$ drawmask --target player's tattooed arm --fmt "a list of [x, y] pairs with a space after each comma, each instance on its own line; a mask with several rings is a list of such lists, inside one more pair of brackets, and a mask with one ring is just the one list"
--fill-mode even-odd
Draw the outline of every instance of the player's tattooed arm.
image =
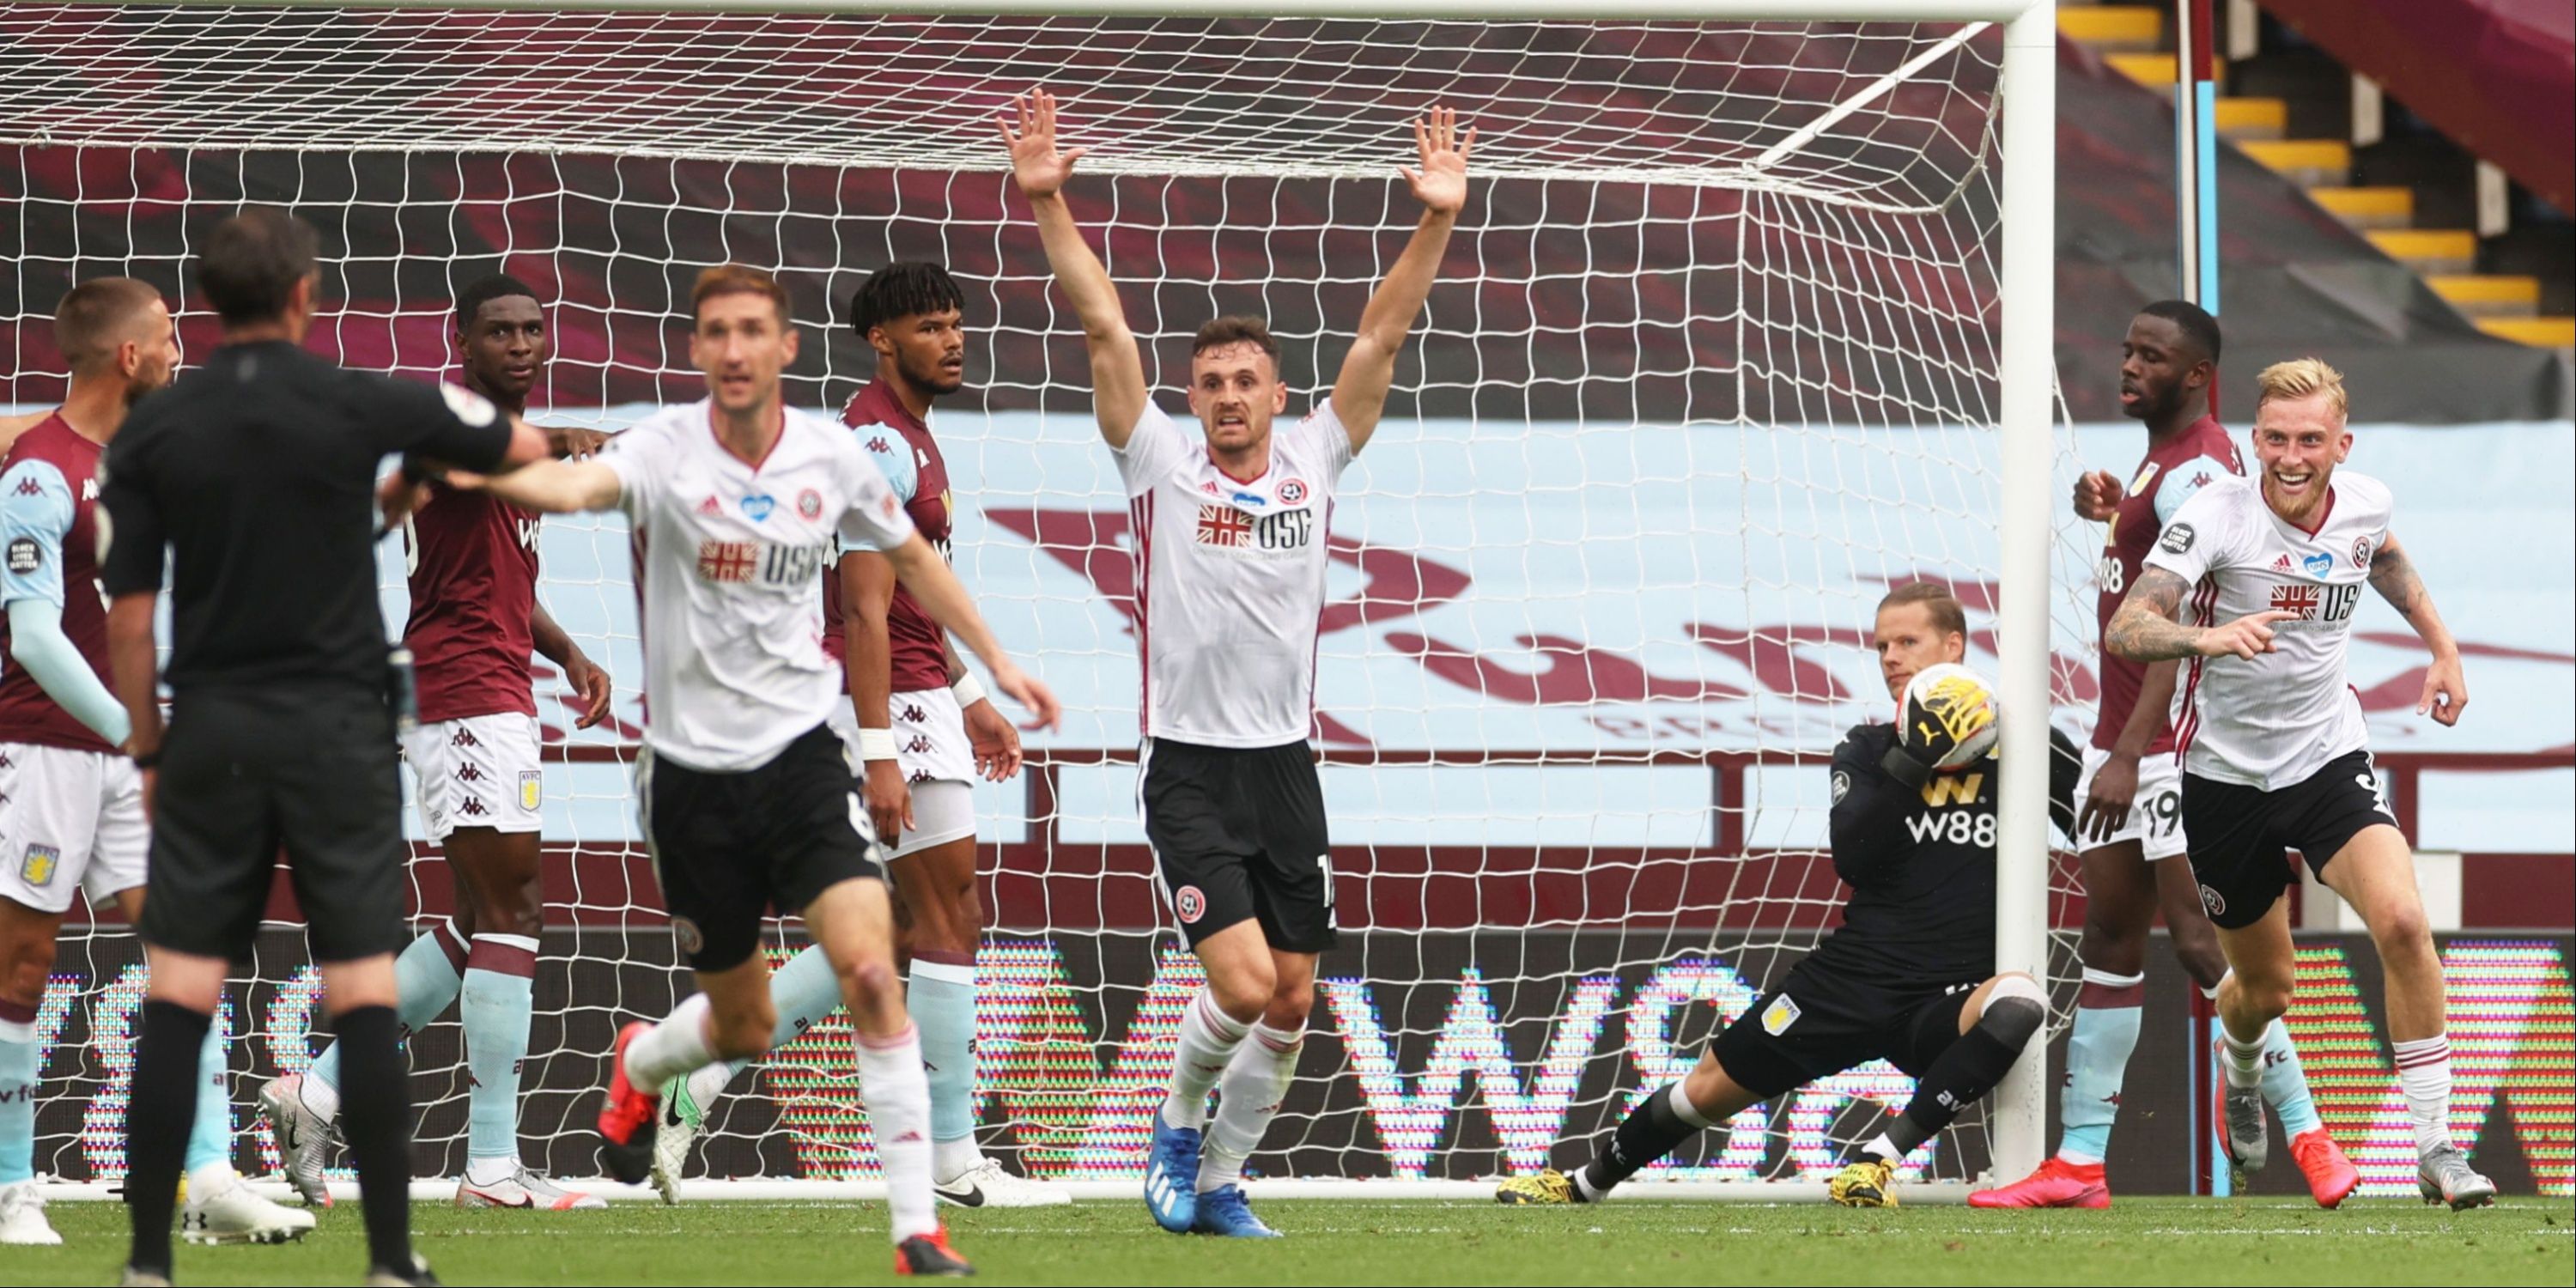
[[2369, 583], [2406, 619], [2434, 656], [2415, 712], [2429, 715], [2445, 726], [2456, 724], [2467, 699], [2464, 674], [2458, 647], [2434, 605], [2431, 596], [2394, 533], [2386, 534], [2370, 562]]
[[2105, 634], [2105, 645], [2113, 654], [2143, 663], [2183, 657], [2236, 657], [2247, 660], [2274, 651], [2273, 623], [2297, 615], [2286, 611], [2266, 611], [2207, 628], [2186, 627], [2175, 621], [2187, 586], [2176, 573], [2150, 566], [2131, 589]]
[[2116, 655], [2133, 660], [2154, 661], [2195, 655], [2194, 638], [2199, 632], [2176, 621], [2187, 586], [2179, 575], [2151, 566], [2143, 571], [2105, 631], [2105, 647]]

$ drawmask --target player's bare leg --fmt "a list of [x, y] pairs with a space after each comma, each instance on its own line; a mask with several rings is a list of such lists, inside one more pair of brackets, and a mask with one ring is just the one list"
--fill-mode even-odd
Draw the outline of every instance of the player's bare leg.
[[63, 1241], [44, 1216], [44, 1203], [33, 1172], [35, 1096], [41, 1077], [36, 1023], [56, 954], [56, 942], [62, 916], [0, 897], [0, 1245], [58, 1245]]
[[1067, 1189], [1014, 1176], [979, 1151], [974, 1132], [975, 1031], [977, 1008], [976, 958], [984, 919], [976, 873], [976, 839], [970, 834], [904, 854], [890, 861], [900, 933], [909, 959], [907, 1009], [920, 1031], [930, 1095], [934, 1193], [943, 1201], [971, 1207], [1056, 1206], [1072, 1202]]
[[[2293, 1158], [2318, 1205], [2332, 1209], [2358, 1189], [2362, 1176], [2324, 1126], [2286, 1021], [2276, 1019], [2267, 1031], [2260, 1084], [2262, 1098], [2279, 1118]], [[2187, 858], [2179, 856], [2153, 863], [2164, 922], [2177, 960], [2213, 1007], [2228, 968], [2215, 926], [2209, 921]]]
[[2277, 900], [2263, 918], [2244, 928], [2216, 930], [2231, 971], [2223, 978], [2215, 1001], [2221, 1032], [2214, 1051], [2221, 1071], [2212, 1114], [2229, 1160], [2241, 1175], [2257, 1172], [2268, 1162], [2269, 1130], [2261, 1090], [2264, 1052], [2271, 1027], [2289, 1010], [2295, 986], [2295, 952], [2289, 924], [2289, 903], [2286, 897]]
[[[1167, 1099], [1156, 1116], [1146, 1182], [1148, 1206], [1160, 1226], [1175, 1233], [1202, 1231], [1238, 1237], [1276, 1237], [1246, 1207], [1240, 1185], [1241, 1167], [1274, 1116], [1301, 1052], [1304, 1027], [1311, 1007], [1315, 955], [1272, 950], [1257, 920], [1247, 919], [1205, 936], [1195, 949], [1209, 982], [1185, 1013]], [[1212, 1123], [1205, 1106], [1211, 1091], [1222, 1091], [1223, 1105]]]
[[803, 911], [808, 929], [834, 966], [855, 1032], [857, 1065], [885, 1176], [898, 1274], [971, 1274], [963, 1258], [949, 1248], [935, 1212], [931, 1175], [931, 1114], [919, 1034], [907, 1011], [895, 967], [893, 915], [884, 882], [861, 879], [831, 885]]
[[505, 832], [489, 827], [458, 827], [442, 845], [455, 888], [456, 926], [469, 944], [460, 983], [459, 1007], [471, 1080], [467, 1164], [453, 1201], [461, 1207], [517, 1207], [550, 1210], [603, 1209], [604, 1198], [565, 1190], [521, 1163], [517, 1133], [520, 1074], [529, 1044], [534, 970], [542, 931], [543, 901], [540, 837], [536, 832]]
[[2446, 987], [2417, 886], [2412, 851], [2395, 826], [2373, 825], [2354, 835], [2325, 867], [2320, 879], [2352, 906], [2370, 932], [2382, 960], [2389, 1034], [2419, 1153], [2419, 1187], [2427, 1202], [2448, 1202], [2455, 1210], [2493, 1203], [2495, 1184], [2472, 1170], [2450, 1136], [2451, 1058], [2446, 1036]]

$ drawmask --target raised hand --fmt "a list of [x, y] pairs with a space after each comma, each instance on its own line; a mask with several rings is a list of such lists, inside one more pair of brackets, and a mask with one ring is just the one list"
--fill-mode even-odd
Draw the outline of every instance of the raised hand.
[[1015, 98], [1017, 127], [1015, 131], [1011, 112], [1004, 112], [997, 123], [1012, 158], [1015, 179], [1021, 191], [1033, 200], [1056, 195], [1070, 176], [1075, 162], [1087, 152], [1086, 147], [1059, 151], [1056, 144], [1056, 107], [1054, 95], [1042, 88]]
[[1419, 169], [1398, 166], [1399, 174], [1407, 181], [1415, 197], [1431, 212], [1455, 215], [1465, 204], [1467, 161], [1477, 130], [1471, 125], [1462, 137], [1457, 134], [1455, 109], [1434, 106], [1427, 121], [1419, 118], [1413, 123], [1419, 155]]

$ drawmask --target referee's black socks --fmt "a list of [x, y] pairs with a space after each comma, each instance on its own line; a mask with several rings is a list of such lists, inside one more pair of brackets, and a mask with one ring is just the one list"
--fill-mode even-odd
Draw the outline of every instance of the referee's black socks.
[[1982, 1099], [2003, 1079], [2046, 1019], [2045, 1005], [2037, 997], [2018, 991], [1990, 999], [1979, 1020], [1939, 1055], [1922, 1076], [1912, 1099], [1881, 1135], [1853, 1147], [1847, 1162], [1874, 1155], [1893, 1165], [1951, 1123], [1962, 1110]]
[[1609, 1190], [1665, 1156], [1710, 1124], [1689, 1102], [1682, 1083], [1677, 1082], [1655, 1092], [1625, 1118], [1614, 1133], [1608, 1149], [1583, 1168], [1575, 1178], [1574, 1193], [1577, 1201], [1590, 1201], [1606, 1195]]
[[354, 1008], [338, 1016], [335, 1024], [340, 1055], [341, 1131], [357, 1173], [368, 1239], [370, 1265], [409, 1274], [413, 1265], [408, 1221], [410, 1142], [408, 1075], [398, 1043], [400, 1025], [393, 1007], [374, 1005]]
[[199, 1092], [196, 1076], [200, 1051], [213, 1017], [169, 1001], [148, 998], [143, 1005], [141, 1034], [130, 1083], [126, 1141], [128, 1169], [122, 1189], [133, 1229], [129, 1265], [167, 1278], [172, 1267], [172, 1221], [179, 1178]]

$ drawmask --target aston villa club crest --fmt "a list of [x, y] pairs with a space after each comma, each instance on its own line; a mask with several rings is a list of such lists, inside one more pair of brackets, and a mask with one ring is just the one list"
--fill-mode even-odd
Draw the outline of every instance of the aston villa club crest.
[[519, 800], [522, 810], [533, 812], [539, 809], [542, 801], [542, 771], [528, 770], [519, 773]]

